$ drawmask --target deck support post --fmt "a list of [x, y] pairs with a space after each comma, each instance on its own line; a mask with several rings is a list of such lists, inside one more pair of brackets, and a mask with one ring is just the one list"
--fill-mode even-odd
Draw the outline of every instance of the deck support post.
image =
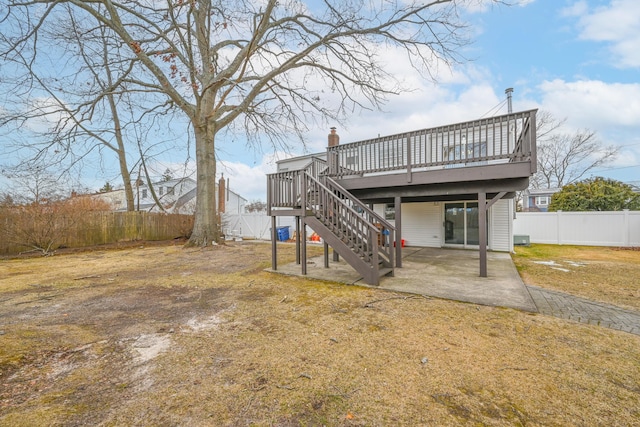
[[301, 176], [302, 178], [301, 183], [300, 194], [299, 192], [300, 200], [300, 206], [302, 211], [301, 220], [301, 238], [302, 242], [301, 253], [301, 261], [302, 265], [301, 274], [303, 275], [307, 275], [307, 241], [306, 230], [307, 228], [306, 217], [308, 213], [307, 206], [307, 187], [308, 183], [307, 178], [307, 173], [303, 171]]
[[402, 266], [402, 222], [401, 218], [402, 214], [401, 201], [401, 197], [396, 196], [394, 201], [395, 215], [395, 226], [396, 230], [395, 235], [395, 245], [396, 267], [401, 268]]
[[479, 244], [480, 266], [480, 277], [487, 277], [487, 222], [486, 220], [488, 207], [486, 201], [486, 193], [480, 192], [478, 195], [478, 208]]
[[277, 270], [277, 255], [276, 242], [277, 238], [276, 223], [276, 217], [272, 215], [271, 220], [271, 230], [272, 252], [272, 270]]
[[329, 268], [329, 247], [328, 243], [324, 242], [323, 247], [324, 245], [324, 266], [325, 268]]
[[296, 264], [298, 265], [301, 263], [300, 258], [300, 216], [296, 216], [295, 218], [296, 236]]
[[306, 222], [303, 216], [302, 218], [301, 231], [301, 238], [302, 242], [301, 251], [301, 260], [302, 266], [301, 271], [302, 275], [307, 275], [307, 249], [306, 245], [307, 240], [306, 231]]

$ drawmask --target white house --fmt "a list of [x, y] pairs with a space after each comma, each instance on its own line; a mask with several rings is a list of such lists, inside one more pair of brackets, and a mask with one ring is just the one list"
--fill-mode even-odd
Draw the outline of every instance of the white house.
[[[196, 193], [196, 181], [190, 178], [182, 178], [154, 182], [152, 187], [159, 202], [167, 213], [186, 214], [191, 214], [195, 213]], [[244, 211], [247, 200], [235, 192], [229, 189], [223, 177], [216, 185], [216, 205], [219, 213], [238, 214]], [[153, 212], [161, 212], [162, 210], [154, 198], [148, 185], [140, 182], [138, 186], [134, 185], [134, 200], [135, 210]], [[101, 193], [94, 196], [110, 203], [115, 211], [126, 211], [126, 204], [124, 190], [115, 190], [110, 192]]]
[[[267, 208], [273, 224], [278, 216], [296, 216], [296, 229], [304, 231], [308, 225], [330, 246], [357, 270], [369, 284], [377, 284], [381, 274], [392, 274], [394, 266], [401, 266], [401, 244], [428, 247], [444, 247], [478, 249], [480, 253], [480, 276], [486, 277], [486, 250], [512, 251], [514, 203], [515, 193], [528, 188], [530, 176], [536, 171], [536, 109], [494, 117], [381, 137], [341, 145], [334, 128], [330, 131], [327, 152], [279, 161], [277, 173], [268, 175]], [[272, 258], [272, 268], [276, 269], [275, 246]], [[304, 275], [306, 262], [301, 262]]]

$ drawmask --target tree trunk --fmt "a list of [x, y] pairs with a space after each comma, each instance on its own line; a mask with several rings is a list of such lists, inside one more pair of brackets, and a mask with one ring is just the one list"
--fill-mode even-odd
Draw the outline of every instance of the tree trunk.
[[133, 188], [129, 171], [126, 164], [126, 159], [120, 159], [121, 166], [121, 173], [124, 187], [126, 202], [126, 207], [127, 211], [131, 212], [135, 211], [135, 204], [134, 199]]
[[216, 190], [215, 183], [216, 167], [215, 144], [214, 142], [215, 134], [211, 128], [206, 126], [194, 126], [196, 146], [197, 186], [197, 192], [194, 227], [188, 245], [193, 246], [205, 246], [213, 244], [213, 242], [218, 243], [219, 239], [218, 220], [216, 206]]

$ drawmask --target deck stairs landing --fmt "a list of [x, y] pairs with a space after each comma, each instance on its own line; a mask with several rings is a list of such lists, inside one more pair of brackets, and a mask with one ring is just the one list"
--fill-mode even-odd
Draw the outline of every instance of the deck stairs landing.
[[394, 274], [394, 253], [393, 244], [396, 228], [351, 194], [326, 174], [326, 163], [315, 157], [305, 169], [272, 174], [268, 176], [270, 200], [267, 202], [272, 216], [275, 209], [279, 215], [286, 215], [288, 210], [292, 215], [301, 216], [303, 225], [307, 225], [312, 229], [349, 264], [360, 274], [365, 282], [371, 285], [378, 285], [380, 277]]

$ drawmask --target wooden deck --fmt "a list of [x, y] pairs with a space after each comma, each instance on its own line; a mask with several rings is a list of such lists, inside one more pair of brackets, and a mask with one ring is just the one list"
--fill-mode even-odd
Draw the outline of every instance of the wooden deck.
[[[383, 242], [382, 231], [395, 232], [396, 266], [400, 268], [401, 208], [402, 202], [465, 200], [477, 200], [479, 207], [479, 224], [485, 224], [488, 208], [502, 198], [514, 198], [515, 192], [527, 188], [530, 176], [536, 172], [536, 109], [499, 116], [327, 147], [325, 159], [311, 156], [303, 168], [283, 171], [268, 175], [267, 205], [269, 214], [274, 218], [279, 215], [295, 216], [303, 224], [315, 224], [326, 235], [322, 237], [338, 246], [343, 242], [347, 247], [358, 248], [366, 247], [366, 252], [356, 257], [370, 261], [369, 266], [377, 270], [378, 250], [385, 252], [387, 264], [393, 262], [389, 243], [378, 248], [376, 242]], [[394, 203], [396, 211], [396, 227], [387, 224], [378, 228], [382, 221], [369, 207], [375, 203]], [[486, 277], [487, 229], [479, 225], [480, 276]], [[339, 224], [328, 223], [327, 217], [336, 218], [334, 212], [341, 212]], [[377, 271], [367, 277], [378, 279]], [[369, 218], [361, 224], [360, 217]], [[276, 265], [274, 248], [274, 270]]]
[[528, 179], [537, 170], [535, 126], [536, 109], [484, 119], [393, 135], [331, 147], [327, 149], [328, 172], [346, 189], [367, 202], [386, 202], [398, 195], [416, 200], [431, 200], [443, 196], [454, 196], [459, 199], [474, 198], [481, 190], [492, 195], [505, 191], [509, 194], [525, 189], [528, 185]]
[[480, 165], [535, 160], [535, 122], [536, 110], [529, 110], [500, 116], [392, 135], [329, 147], [327, 155], [331, 175], [340, 178], [350, 175], [381, 173], [393, 171], [405, 171], [410, 182], [412, 172], [419, 170], [429, 170], [441, 168], [456, 168]]

